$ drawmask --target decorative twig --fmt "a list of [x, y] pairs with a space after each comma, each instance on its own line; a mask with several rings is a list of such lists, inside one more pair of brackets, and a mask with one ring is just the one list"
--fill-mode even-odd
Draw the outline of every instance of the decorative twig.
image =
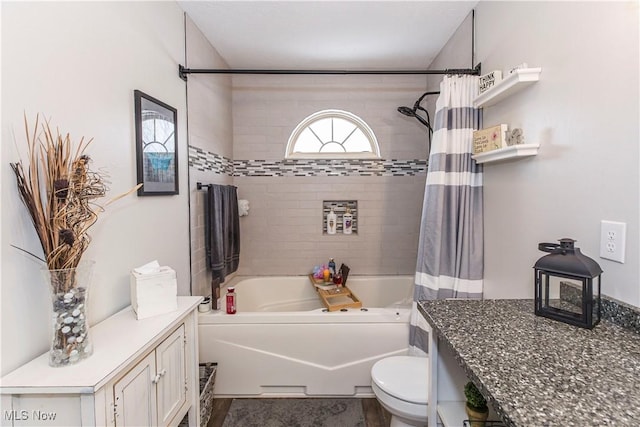
[[46, 260], [34, 254], [33, 253], [19, 247], [12, 244], [9, 245], [30, 255], [38, 260], [39, 260], [46, 264]]
[[[10, 164], [15, 174], [20, 197], [28, 212], [41, 244], [48, 268], [52, 270], [77, 267], [83, 254], [91, 241], [88, 231], [97, 221], [99, 213], [104, 210], [95, 200], [105, 196], [107, 189], [102, 175], [90, 169], [91, 158], [84, 152], [93, 140], [81, 138], [78, 144], [73, 143], [69, 134], [63, 134], [56, 128], [55, 133], [47, 119], [40, 126], [40, 117], [36, 116], [35, 124], [31, 130], [26, 115], [24, 119], [29, 159], [29, 163], [26, 171], [21, 161]], [[137, 190], [139, 185], [114, 198], [110, 203]], [[41, 258], [25, 250], [17, 248], [41, 260]]]

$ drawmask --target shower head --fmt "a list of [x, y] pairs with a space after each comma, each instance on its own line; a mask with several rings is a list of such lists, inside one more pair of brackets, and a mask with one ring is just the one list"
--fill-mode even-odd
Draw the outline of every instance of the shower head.
[[[429, 129], [430, 132], [432, 129], [429, 118], [429, 115], [427, 111], [421, 107], [411, 108], [405, 106], [397, 107], [398, 112], [406, 116], [415, 118], [419, 121]], [[427, 116], [427, 120], [417, 114], [417, 108], [425, 112]]]
[[[422, 94], [414, 104], [413, 108], [402, 106], [397, 108], [398, 112], [406, 116], [415, 118], [428, 129], [428, 138], [427, 153], [431, 152], [430, 151], [431, 145], [431, 136], [433, 132], [428, 111], [424, 108], [419, 105], [425, 97], [429, 95], [435, 95], [441, 93], [436, 91], [437, 92], [426, 92]], [[418, 114], [418, 110], [422, 111], [426, 117], [426, 119]]]
[[415, 110], [405, 106], [402, 106], [397, 108], [397, 111], [406, 116], [413, 117], [415, 117]]
[[[417, 119], [431, 131], [432, 131], [429, 114], [427, 110], [420, 106], [420, 104], [425, 97], [429, 95], [436, 95], [441, 92], [435, 91], [430, 91], [422, 94], [414, 104], [413, 109], [405, 106], [398, 107], [397, 111], [406, 116], [410, 117], [414, 117]], [[426, 121], [424, 118], [417, 114], [417, 110], [423, 111], [427, 117]]]

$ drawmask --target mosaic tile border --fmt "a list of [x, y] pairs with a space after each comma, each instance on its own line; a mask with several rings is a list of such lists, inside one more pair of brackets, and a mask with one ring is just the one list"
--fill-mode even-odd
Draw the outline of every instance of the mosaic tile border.
[[189, 166], [201, 171], [209, 171], [220, 174], [237, 177], [263, 177], [274, 176], [279, 177], [298, 176], [302, 177], [311, 176], [426, 176], [427, 168], [427, 159], [400, 160], [396, 159], [384, 160], [364, 160], [360, 159], [338, 160], [309, 160], [305, 159], [269, 160], [233, 160], [201, 149], [193, 146], [189, 146]]
[[234, 163], [232, 159], [189, 145], [189, 167], [192, 167], [200, 171], [205, 171], [212, 172], [216, 174], [224, 174], [233, 177]]
[[234, 176], [367, 176], [411, 176], [426, 175], [427, 167], [427, 161], [418, 159], [406, 160], [362, 160], [358, 159], [340, 160], [297, 160], [269, 161], [265, 160], [234, 160]]

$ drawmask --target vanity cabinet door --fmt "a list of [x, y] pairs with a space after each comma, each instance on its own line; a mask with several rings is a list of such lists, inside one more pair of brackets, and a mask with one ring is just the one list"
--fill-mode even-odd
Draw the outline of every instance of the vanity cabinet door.
[[172, 420], [186, 402], [187, 399], [186, 390], [185, 337], [184, 324], [158, 346], [156, 350], [156, 366], [158, 378], [157, 387], [158, 425], [163, 426], [167, 426]]
[[185, 335], [185, 327], [182, 325], [169, 336], [122, 378], [114, 384], [115, 424], [117, 427], [168, 426], [186, 403], [187, 399], [186, 390]]
[[156, 362], [155, 353], [152, 352], [134, 367], [114, 385], [115, 425], [119, 427], [132, 426], [130, 427], [149, 426], [153, 426], [157, 425], [157, 413], [155, 380], [156, 376]]

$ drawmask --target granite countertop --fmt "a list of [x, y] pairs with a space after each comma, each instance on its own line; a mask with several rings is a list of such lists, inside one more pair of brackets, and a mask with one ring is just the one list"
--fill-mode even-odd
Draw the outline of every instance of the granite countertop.
[[419, 302], [419, 309], [444, 343], [452, 349], [458, 362], [483, 393], [507, 426], [527, 427], [544, 426], [614, 426], [619, 427], [640, 426], [640, 333], [603, 319], [592, 331], [534, 315], [534, 300], [438, 300]]

